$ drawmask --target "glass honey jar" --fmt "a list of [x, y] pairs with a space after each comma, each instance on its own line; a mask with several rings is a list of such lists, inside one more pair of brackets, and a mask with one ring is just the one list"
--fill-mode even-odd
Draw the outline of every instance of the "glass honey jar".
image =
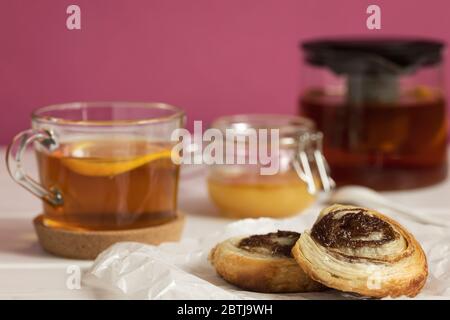
[[[321, 151], [322, 134], [316, 131], [314, 123], [308, 119], [300, 117], [287, 115], [238, 115], [222, 117], [213, 122], [212, 128], [218, 130], [223, 133], [224, 154], [229, 153], [231, 145], [235, 153], [234, 163], [228, 164], [214, 164], [210, 166], [208, 178], [208, 189], [210, 197], [223, 215], [236, 218], [277, 217], [285, 217], [299, 213], [313, 203], [317, 194], [321, 190], [330, 190], [335, 184], [329, 175], [327, 165]], [[250, 129], [259, 133], [263, 130], [268, 133], [274, 130], [279, 133], [276, 138], [272, 137], [268, 141], [262, 141], [262, 135], [258, 135], [256, 140], [259, 156], [262, 149], [271, 151], [271, 163], [259, 161], [250, 164], [248, 151], [252, 148], [251, 139], [241, 139], [246, 136]], [[269, 174], [264, 174], [262, 169], [275, 164], [276, 169]], [[272, 147], [276, 141], [277, 151]]]

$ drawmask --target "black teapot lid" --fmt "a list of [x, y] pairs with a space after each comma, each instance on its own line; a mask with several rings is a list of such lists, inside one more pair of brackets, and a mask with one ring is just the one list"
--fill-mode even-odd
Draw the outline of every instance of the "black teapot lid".
[[414, 72], [418, 68], [438, 64], [442, 59], [442, 50], [444, 46], [443, 42], [434, 40], [424, 39], [392, 38], [354, 39], [326, 39], [307, 41], [300, 44], [305, 54], [305, 59], [309, 64], [329, 68], [338, 74], [353, 74], [357, 73], [376, 74], [385, 73], [398, 74]]

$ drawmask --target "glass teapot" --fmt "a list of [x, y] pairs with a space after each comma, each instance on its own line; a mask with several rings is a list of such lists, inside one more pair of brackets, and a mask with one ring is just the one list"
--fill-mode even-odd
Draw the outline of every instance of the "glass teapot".
[[442, 79], [442, 55], [443, 43], [429, 40], [401, 39], [335, 39], [310, 41], [302, 43], [304, 58], [302, 77], [302, 91], [299, 101], [299, 110], [301, 114], [315, 121], [318, 129], [324, 133], [324, 152], [337, 185], [358, 184], [381, 190], [407, 189], [429, 185], [444, 180], [447, 174], [447, 128], [446, 107]]

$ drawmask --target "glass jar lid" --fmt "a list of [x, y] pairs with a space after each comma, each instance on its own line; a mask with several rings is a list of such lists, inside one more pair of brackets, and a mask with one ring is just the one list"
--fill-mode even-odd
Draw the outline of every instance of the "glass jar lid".
[[224, 133], [228, 130], [232, 130], [235, 136], [246, 135], [248, 129], [268, 129], [266, 130], [275, 129], [279, 130], [280, 146], [294, 146], [298, 144], [298, 140], [300, 136], [306, 133], [311, 133], [315, 132], [315, 123], [308, 118], [290, 115], [270, 114], [251, 114], [243, 115], [236, 115], [220, 117], [211, 124], [211, 127], [219, 130]]

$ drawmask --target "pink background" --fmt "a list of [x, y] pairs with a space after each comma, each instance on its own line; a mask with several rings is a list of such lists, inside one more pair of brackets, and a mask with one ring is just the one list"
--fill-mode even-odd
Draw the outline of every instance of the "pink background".
[[[0, 0], [0, 144], [6, 144], [15, 133], [29, 126], [29, 114], [33, 108], [55, 103], [82, 100], [124, 100], [163, 101], [185, 108], [190, 121], [199, 119], [209, 121], [218, 115], [247, 112], [272, 112], [295, 113], [300, 74], [299, 40], [319, 36], [372, 34], [370, 35], [398, 35], [429, 36], [450, 42], [450, 0], [399, 1], [335, 0], [124, 0]], [[382, 7], [382, 31], [367, 31], [365, 24], [367, 6], [374, 3]], [[82, 11], [82, 31], [70, 31], [65, 28], [66, 9], [69, 4], [78, 4]]]

